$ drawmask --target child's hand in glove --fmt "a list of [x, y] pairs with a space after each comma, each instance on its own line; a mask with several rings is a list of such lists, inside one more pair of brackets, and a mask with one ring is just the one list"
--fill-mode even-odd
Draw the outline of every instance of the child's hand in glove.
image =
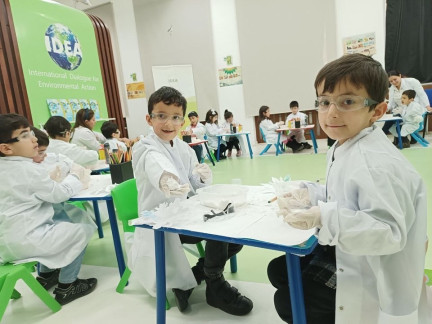
[[176, 197], [180, 197], [188, 193], [190, 190], [189, 184], [186, 184], [180, 185], [177, 179], [176, 180], [172, 174], [167, 174], [167, 173], [162, 175], [159, 182], [159, 186], [162, 192], [164, 192], [164, 193], [167, 198], [172, 196]]
[[208, 180], [212, 178], [212, 172], [210, 168], [207, 164], [203, 163], [201, 164], [197, 164], [194, 169], [193, 172], [193, 174], [197, 174], [199, 175], [201, 180], [205, 183]]
[[284, 194], [282, 196], [278, 196], [277, 202], [280, 209], [286, 209], [290, 210], [291, 209], [306, 208], [311, 207], [311, 202], [309, 196], [308, 189], [306, 188], [300, 188]]
[[70, 173], [70, 174], [74, 175], [79, 179], [83, 186], [83, 189], [87, 189], [89, 186], [90, 180], [90, 176], [91, 170], [86, 169], [83, 167], [79, 165], [74, 163], [71, 168]]
[[317, 205], [310, 208], [303, 210], [288, 210], [283, 214], [285, 223], [286, 222], [293, 227], [299, 229], [305, 230], [310, 229], [316, 227], [321, 228], [322, 224], [321, 223], [321, 216], [320, 209]]

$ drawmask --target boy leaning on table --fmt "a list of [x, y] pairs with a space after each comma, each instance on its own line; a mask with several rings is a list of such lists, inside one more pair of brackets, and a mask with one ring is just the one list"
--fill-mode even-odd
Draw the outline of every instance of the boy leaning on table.
[[[313, 254], [304, 258], [301, 263], [307, 323], [354, 323], [423, 324], [432, 323], [431, 308], [426, 306], [426, 289], [422, 281], [424, 268], [427, 215], [426, 189], [420, 175], [374, 123], [386, 110], [385, 97], [388, 90], [387, 75], [379, 63], [370, 57], [351, 53], [325, 65], [318, 74], [315, 81], [319, 122], [326, 134], [338, 142], [329, 150], [327, 157], [328, 162], [326, 186], [304, 182], [304, 188], [278, 198], [280, 212], [291, 226], [301, 229], [317, 228], [319, 244]], [[290, 295], [288, 289], [286, 263], [283, 256], [270, 262], [268, 269], [269, 279], [277, 289], [275, 296], [275, 306], [281, 318], [291, 324], [292, 316], [289, 307]]]
[[[135, 144], [133, 148], [133, 165], [138, 191], [138, 204], [140, 213], [154, 209], [163, 203], [171, 203], [177, 198], [183, 199], [195, 195], [196, 189], [212, 183], [212, 173], [207, 164], [199, 164], [195, 154], [188, 144], [176, 137], [183, 124], [187, 102], [180, 92], [170, 87], [162, 87], [151, 95], [148, 102], [148, 114], [146, 118], [149, 125], [153, 127], [154, 132]], [[166, 233], [166, 271], [167, 287], [173, 290], [179, 310], [184, 313], [188, 308], [188, 299], [194, 287], [205, 280], [206, 284], [206, 300], [209, 305], [218, 308], [232, 315], [245, 315], [251, 311], [253, 306], [252, 301], [242, 295], [224, 279], [223, 272], [226, 261], [242, 249], [241, 245], [216, 241], [207, 240], [205, 248], [205, 254], [191, 270], [180, 243], [196, 244], [203, 239], [190, 236]], [[156, 283], [153, 230], [137, 228], [134, 235], [134, 241], [130, 255], [135, 256], [128, 263], [136, 273], [147, 275], [137, 277], [151, 295], [155, 295]]]
[[58, 183], [50, 178], [46, 169], [39, 164], [33, 162], [33, 158], [38, 155], [38, 145], [37, 140], [26, 118], [15, 114], [5, 114], [0, 116], [0, 263], [12, 262], [19, 263], [34, 261], [40, 262], [40, 273], [37, 279], [47, 290], [57, 285], [54, 291], [56, 301], [63, 305], [90, 293], [95, 289], [97, 282], [96, 278], [84, 279], [77, 279], [85, 249], [94, 232], [96, 227], [86, 224], [76, 224], [69, 222], [60, 222], [53, 220], [60, 204], [79, 192], [83, 187], [80, 178], [84, 178], [83, 168], [78, 169], [67, 176], [62, 182]]

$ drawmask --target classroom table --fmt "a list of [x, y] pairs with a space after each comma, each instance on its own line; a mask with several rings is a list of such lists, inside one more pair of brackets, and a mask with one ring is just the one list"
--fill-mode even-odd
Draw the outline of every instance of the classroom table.
[[398, 145], [400, 149], [403, 149], [402, 141], [401, 137], [400, 128], [400, 123], [404, 120], [400, 117], [395, 117], [391, 114], [384, 114], [381, 118], [376, 121], [377, 122], [395, 121], [397, 134], [398, 136]]
[[[202, 238], [246, 245], [285, 252], [286, 257], [289, 285], [291, 296], [291, 305], [293, 312], [293, 320], [295, 324], [302, 324], [306, 323], [300, 263], [300, 256], [310, 254], [318, 243], [314, 235], [315, 229], [305, 231], [294, 229], [277, 216], [277, 204], [268, 202], [275, 194], [273, 190], [269, 189], [269, 185], [262, 186], [242, 186], [248, 188], [247, 204], [242, 206], [236, 206], [234, 213], [204, 221], [203, 215], [210, 212], [212, 208], [201, 205], [199, 195], [194, 196], [189, 199], [175, 202], [161, 210], [154, 211], [150, 218], [141, 217], [132, 221], [135, 226], [154, 230], [156, 269], [157, 324], [164, 324], [166, 320], [165, 304], [166, 294], [165, 243], [164, 236], [165, 232], [183, 234]], [[227, 185], [227, 192], [230, 192], [229, 186], [236, 185]], [[242, 270], [239, 263], [240, 271], [247, 271], [247, 269]]]
[[242, 135], [246, 136], [247, 141], [250, 155], [250, 158], [253, 159], [253, 153], [252, 148], [250, 142], [249, 136], [250, 132], [237, 132], [235, 133], [230, 133], [220, 134], [216, 135], [218, 139], [217, 153], [216, 156], [217, 161], [219, 161], [220, 157], [220, 145], [222, 137], [227, 136], [235, 136]]
[[109, 218], [112, 234], [115, 252], [120, 275], [121, 278], [125, 270], [125, 264], [123, 252], [121, 244], [118, 226], [112, 197], [109, 188], [112, 184], [110, 174], [105, 175], [92, 175], [89, 188], [84, 190], [69, 199], [69, 201], [92, 201], [94, 208], [95, 216], [98, 227], [98, 232], [100, 227], [101, 229], [99, 210], [97, 203], [99, 201], [105, 201], [107, 206]]
[[207, 144], [208, 142], [208, 140], [205, 140], [195, 139], [190, 143], [188, 143], [190, 147], [191, 147], [199, 145], [204, 144], [205, 147], [208, 154], [208, 156], [214, 167], [215, 165], [215, 163], [211, 155]]
[[286, 126], [284, 126], [284, 125], [277, 129], [276, 128], [276, 132], [278, 132], [277, 145], [277, 149], [276, 156], [277, 156], [279, 152], [280, 142], [281, 133], [285, 131], [296, 130], [301, 129], [305, 130], [309, 130], [312, 142], [313, 143], [314, 153], [317, 154], [317, 145], [316, 138], [314, 133], [314, 129], [312, 129], [316, 126], [313, 124], [309, 124], [311, 125], [306, 125], [296, 128], [289, 128]]

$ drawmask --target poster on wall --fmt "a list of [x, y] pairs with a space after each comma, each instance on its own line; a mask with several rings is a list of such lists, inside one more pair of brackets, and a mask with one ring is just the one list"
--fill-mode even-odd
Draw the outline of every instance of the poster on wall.
[[237, 85], [243, 84], [242, 79], [241, 70], [241, 66], [236, 66], [238, 67], [232, 67], [220, 69], [218, 70], [219, 80], [219, 86], [221, 87]]
[[[193, 76], [192, 65], [174, 65], [172, 66], [153, 66], [152, 68], [154, 84], [156, 90], [163, 86], [167, 86], [172, 87], [180, 91], [187, 101], [187, 106], [186, 117], [189, 111], [197, 111], [197, 103], [195, 91], [194, 80]], [[186, 118], [185, 123], [182, 129], [184, 129], [190, 123], [188, 118]]]
[[132, 83], [126, 84], [126, 87], [128, 99], [135, 99], [142, 98], [146, 98], [145, 91], [145, 87], [144, 82], [134, 82], [136, 83]]
[[371, 56], [376, 53], [376, 46], [375, 33], [370, 33], [358, 35], [348, 37], [343, 39], [343, 48], [344, 54], [349, 54], [358, 53], [366, 55]]
[[77, 109], [81, 109], [86, 102], [86, 107], [90, 108], [90, 99], [98, 103], [97, 108], [99, 117], [108, 118], [105, 95], [94, 29], [89, 17], [81, 11], [51, 1], [35, 0], [10, 0], [11, 7], [22, 65], [33, 121], [36, 126], [43, 125], [52, 114], [64, 115], [68, 120], [73, 121]]

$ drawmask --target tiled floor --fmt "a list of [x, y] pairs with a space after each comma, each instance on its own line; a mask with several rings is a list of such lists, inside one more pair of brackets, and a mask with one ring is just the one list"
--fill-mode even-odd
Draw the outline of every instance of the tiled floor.
[[[115, 288], [119, 279], [114, 253], [109, 224], [104, 223], [105, 239], [99, 239], [95, 234], [87, 249], [80, 277], [98, 277], [98, 286], [94, 293], [63, 307], [61, 311], [54, 314], [28, 290], [22, 282], [18, 282], [18, 289], [23, 295], [21, 299], [10, 302], [1, 324], [42, 323], [66, 323], [155, 323], [155, 299], [147, 294], [132, 277], [130, 283], [123, 294], [116, 293]], [[191, 311], [184, 315], [176, 308], [172, 293], [167, 294], [173, 307], [167, 312], [167, 323], [282, 323], [275, 312], [273, 304], [273, 287], [268, 283], [266, 268], [269, 261], [281, 253], [246, 246], [238, 256], [239, 273], [233, 274], [226, 272], [225, 277], [243, 293], [254, 301], [254, 310], [245, 317], [230, 316], [205, 304], [205, 285], [199, 286], [191, 297]], [[284, 177], [289, 174], [293, 180], [301, 179], [325, 181], [325, 153], [327, 149], [325, 140], [318, 140], [319, 154], [313, 154], [313, 150], [305, 150], [297, 154], [285, 153], [276, 158], [273, 146], [266, 155], [258, 156], [266, 144], [253, 145], [254, 159], [250, 159], [247, 150], [241, 158], [234, 157], [220, 162], [213, 168], [214, 183], [231, 183], [233, 179], [240, 179], [243, 184], [256, 185], [270, 181], [272, 177]], [[409, 149], [402, 150], [403, 154], [410, 160], [426, 181], [428, 189], [428, 201], [432, 203], [432, 149], [415, 144]], [[432, 268], [432, 249], [429, 249], [426, 260], [426, 268]], [[429, 205], [429, 218], [432, 218], [432, 206]], [[426, 137], [432, 144], [432, 133]], [[432, 237], [431, 225], [429, 227], [429, 237]], [[194, 257], [189, 256], [191, 263], [195, 262]]]

